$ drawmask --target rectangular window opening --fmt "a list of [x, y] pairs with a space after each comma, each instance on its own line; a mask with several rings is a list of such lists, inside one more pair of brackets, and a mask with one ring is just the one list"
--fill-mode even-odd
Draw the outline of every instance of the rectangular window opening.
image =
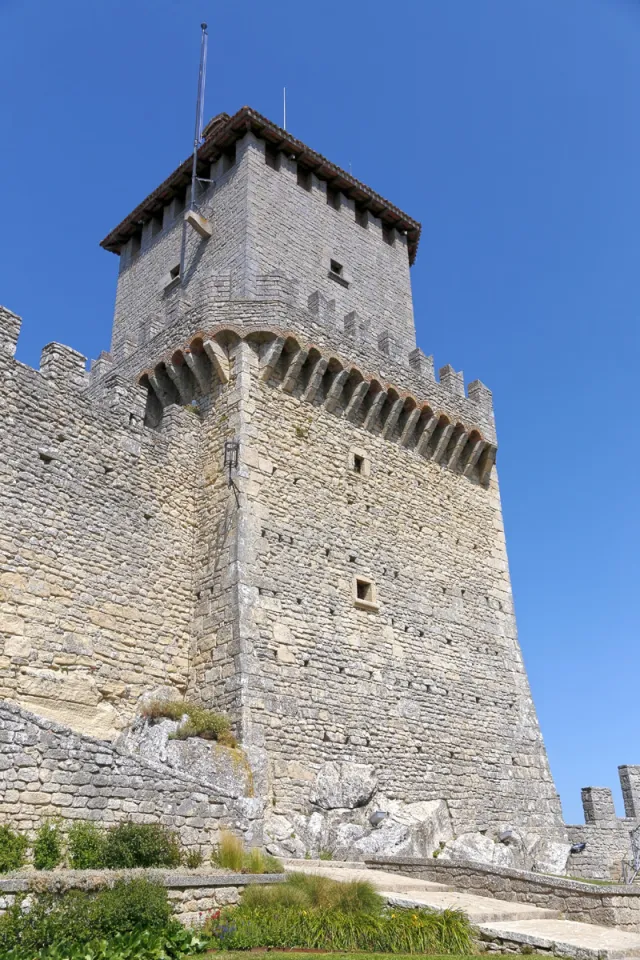
[[186, 186], [178, 192], [175, 197], [174, 212], [175, 216], [177, 216], [184, 211], [186, 203]]
[[266, 141], [265, 146], [265, 162], [271, 169], [278, 170], [280, 166], [280, 153], [274, 145]]
[[236, 163], [236, 146], [235, 142], [231, 147], [224, 151], [223, 156], [222, 172], [225, 173], [229, 171]]
[[371, 581], [356, 578], [356, 596], [358, 600], [368, 603], [375, 603], [374, 598], [373, 585]]
[[141, 231], [137, 231], [131, 238], [131, 260], [135, 259], [139, 254], [141, 249], [141, 241], [142, 235]]
[[341, 204], [341, 195], [340, 191], [327, 185], [327, 204], [336, 210], [340, 210]]
[[311, 171], [308, 169], [303, 167], [298, 164], [297, 169], [297, 184], [307, 191], [310, 192], [312, 188]]
[[151, 236], [155, 237], [161, 233], [163, 226], [163, 213], [161, 210], [160, 213], [155, 215], [152, 220], [151, 229]]
[[343, 276], [343, 265], [336, 261], [332, 259], [330, 262], [330, 266], [331, 272], [339, 276]]
[[355, 453], [353, 461], [353, 467], [354, 471], [358, 474], [362, 474], [364, 467], [364, 457]]
[[355, 208], [355, 219], [358, 224], [366, 230], [368, 226], [368, 213], [367, 208], [356, 203]]
[[172, 280], [173, 280], [177, 279], [180, 275], [180, 264], [177, 264], [177, 265], [170, 269], [169, 273]]

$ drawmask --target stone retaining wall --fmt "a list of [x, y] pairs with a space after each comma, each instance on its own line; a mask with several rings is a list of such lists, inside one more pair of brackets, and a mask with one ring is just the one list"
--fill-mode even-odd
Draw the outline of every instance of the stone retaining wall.
[[214, 909], [238, 903], [246, 886], [254, 884], [271, 884], [285, 881], [285, 874], [250, 875], [208, 871], [196, 871], [180, 872], [160, 870], [137, 870], [105, 872], [101, 871], [72, 871], [44, 873], [15, 874], [0, 880], [0, 915], [14, 903], [17, 896], [29, 895], [36, 889], [40, 891], [61, 892], [71, 889], [95, 890], [113, 884], [117, 879], [141, 877], [161, 883], [166, 887], [177, 918], [189, 926], [197, 926], [205, 920], [208, 913]]
[[184, 846], [188, 848], [204, 847], [205, 856], [218, 840], [220, 827], [226, 827], [242, 833], [248, 842], [260, 842], [262, 802], [254, 798], [232, 797], [184, 773], [122, 752], [110, 742], [76, 734], [56, 723], [33, 715], [14, 705], [0, 702], [0, 823], [6, 822], [23, 831], [34, 831], [45, 818], [58, 816], [66, 820], [91, 820], [108, 825], [127, 820], [162, 823], [177, 831]]
[[591, 884], [506, 868], [498, 869], [469, 861], [441, 861], [436, 858], [428, 860], [404, 860], [400, 858], [378, 858], [367, 861], [367, 866], [440, 883], [481, 896], [496, 897], [503, 900], [534, 904], [543, 908], [559, 910], [569, 920], [615, 927], [634, 932], [640, 932], [640, 889], [617, 885]]

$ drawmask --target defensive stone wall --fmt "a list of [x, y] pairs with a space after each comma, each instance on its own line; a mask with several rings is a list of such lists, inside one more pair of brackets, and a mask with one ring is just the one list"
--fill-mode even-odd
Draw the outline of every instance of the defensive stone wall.
[[0, 312], [0, 373], [3, 395], [0, 427], [3, 450], [0, 473], [0, 699], [15, 700], [35, 712], [96, 736], [111, 737], [132, 717], [140, 694], [163, 685], [181, 695], [187, 687], [189, 644], [193, 612], [192, 573], [196, 474], [200, 421], [186, 410], [174, 407], [158, 432], [143, 427], [145, 392], [132, 383], [114, 377], [99, 398], [86, 397], [85, 358], [68, 348], [53, 343], [44, 348], [39, 372], [12, 359], [20, 320], [6, 310]]
[[617, 817], [611, 788], [589, 787], [582, 789], [582, 801], [585, 823], [567, 826], [569, 838], [573, 845], [585, 844], [584, 849], [575, 851], [570, 857], [567, 869], [570, 874], [580, 877], [619, 880], [623, 877], [623, 863], [630, 865], [632, 858], [631, 831], [640, 827], [640, 766], [623, 765], [618, 768], [626, 817]]
[[260, 842], [262, 805], [259, 799], [233, 797], [202, 783], [187, 774], [125, 753], [109, 742], [77, 734], [52, 721], [45, 720], [14, 705], [0, 702], [0, 822], [8, 822], [18, 829], [33, 832], [45, 818], [60, 817], [65, 821], [94, 820], [108, 825], [128, 820], [139, 822], [158, 822], [178, 831], [182, 844], [188, 848], [203, 848], [207, 855], [218, 840], [221, 826], [241, 832], [249, 842]]

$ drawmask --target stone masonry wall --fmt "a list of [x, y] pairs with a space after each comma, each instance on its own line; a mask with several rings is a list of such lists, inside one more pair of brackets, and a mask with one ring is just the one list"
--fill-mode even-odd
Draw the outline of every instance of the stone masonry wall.
[[572, 844], [585, 844], [584, 849], [573, 853], [569, 858], [568, 872], [575, 876], [598, 879], [619, 880], [623, 877], [623, 863], [630, 865], [632, 858], [631, 832], [640, 826], [640, 766], [624, 766], [618, 768], [622, 790], [626, 817], [617, 817], [611, 788], [589, 787], [582, 789], [582, 801], [585, 820], [584, 824], [571, 825], [567, 827], [569, 838]]
[[259, 838], [261, 804], [250, 798], [235, 799], [200, 783], [191, 776], [121, 752], [110, 742], [72, 733], [68, 728], [29, 713], [14, 705], [0, 702], [0, 822], [8, 822], [21, 830], [34, 831], [45, 818], [57, 816], [68, 822], [75, 819], [96, 821], [108, 825], [128, 820], [139, 822], [160, 822], [178, 831], [182, 843], [187, 847], [203, 847], [207, 855], [218, 840], [221, 826], [242, 832], [250, 842]]
[[[457, 832], [503, 823], [546, 835], [563, 833], [559, 800], [552, 781], [517, 641], [496, 476], [487, 489], [325, 410], [319, 399], [311, 404], [279, 388], [278, 380], [265, 384], [254, 374], [251, 380], [250, 429], [242, 462], [249, 467], [245, 487], [250, 518], [246, 554], [252, 601], [248, 624], [254, 667], [248, 671], [248, 711], [253, 740], [264, 745], [271, 762], [274, 810], [308, 810], [309, 783], [324, 760], [348, 760], [375, 766], [384, 795], [407, 800], [447, 798]], [[380, 610], [358, 609], [352, 597], [355, 575], [374, 580]], [[370, 462], [370, 476], [355, 473], [349, 461], [355, 449]]]
[[0, 489], [0, 696], [84, 732], [110, 738], [130, 719], [141, 693], [165, 685], [180, 693], [186, 689], [193, 605], [192, 576], [195, 466], [198, 462], [200, 421], [185, 409], [173, 408], [158, 432], [143, 428], [144, 394], [133, 384], [114, 382], [101, 399], [89, 400], [84, 394], [84, 357], [56, 344], [44, 348], [40, 372], [12, 360], [19, 322], [5, 311], [0, 329], [0, 376], [2, 380]]
[[[190, 227], [187, 232], [184, 285], [168, 284], [169, 271], [179, 263], [183, 216], [173, 200], [164, 210], [162, 229], [150, 222], [143, 227], [140, 250], [134, 257], [130, 240], [121, 255], [112, 342], [113, 355], [121, 361], [161, 330], [172, 326], [188, 308], [231, 299], [271, 299], [282, 296], [295, 307], [326, 311], [340, 333], [348, 326], [355, 341], [364, 340], [377, 349], [381, 337], [385, 352], [406, 357], [416, 346], [406, 237], [392, 229], [392, 244], [385, 241], [380, 220], [366, 213], [366, 228], [356, 222], [353, 202], [343, 195], [340, 210], [328, 205], [326, 184], [312, 175], [309, 192], [297, 183], [297, 163], [281, 154], [277, 171], [266, 165], [264, 142], [249, 133], [236, 144], [235, 163], [226, 170], [224, 158], [212, 165], [211, 177], [216, 183], [200, 188], [197, 203], [214, 230], [211, 239], [200, 238]], [[341, 263], [344, 275], [340, 282], [329, 276], [331, 259]]]

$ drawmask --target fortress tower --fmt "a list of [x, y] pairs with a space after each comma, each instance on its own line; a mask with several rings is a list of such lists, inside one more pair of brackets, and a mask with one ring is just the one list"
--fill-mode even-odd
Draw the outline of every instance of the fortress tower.
[[[7, 311], [0, 313], [0, 356], [5, 404], [0, 433], [8, 455], [1, 486], [0, 697], [84, 733], [110, 740], [131, 720], [141, 695], [167, 689], [230, 713], [254, 769], [256, 790], [276, 817], [309, 814], [319, 773], [337, 763], [372, 773], [383, 796], [402, 802], [446, 800], [456, 833], [509, 827], [558, 840], [565, 836], [560, 809], [517, 640], [495, 462], [496, 439], [490, 390], [446, 366], [434, 377], [433, 360], [416, 347], [410, 279], [421, 230], [418, 222], [248, 107], [210, 121], [199, 154], [200, 193], [191, 204], [189, 159], [101, 242], [121, 259], [111, 346], [84, 374], [84, 357], [54, 343], [45, 348], [39, 373], [12, 360], [19, 320]], [[189, 218], [180, 270], [185, 211]]]

